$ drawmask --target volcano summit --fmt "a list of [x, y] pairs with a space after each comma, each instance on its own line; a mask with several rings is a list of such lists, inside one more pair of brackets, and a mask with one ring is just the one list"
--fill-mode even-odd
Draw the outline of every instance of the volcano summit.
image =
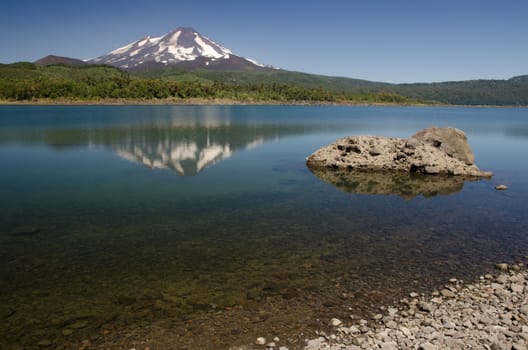
[[161, 68], [168, 66], [176, 66], [186, 69], [195, 69], [206, 68], [223, 70], [228, 69], [268, 69], [272, 67], [261, 64], [253, 60], [239, 56], [223, 46], [217, 44], [190, 27], [179, 27], [161, 37], [147, 36], [120, 48], [114, 50], [107, 54], [88, 61], [92, 64], [105, 64], [128, 70], [137, 70]]

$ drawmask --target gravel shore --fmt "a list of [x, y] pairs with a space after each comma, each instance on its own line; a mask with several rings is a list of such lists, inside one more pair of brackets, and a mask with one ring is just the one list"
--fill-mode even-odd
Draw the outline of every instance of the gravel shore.
[[528, 349], [528, 273], [523, 264], [497, 264], [498, 275], [487, 274], [469, 285], [452, 278], [450, 283], [429, 295], [420, 295], [412, 293], [397, 305], [380, 309], [380, 313], [367, 320], [344, 320], [332, 319], [333, 332], [329, 334], [320, 332], [318, 338], [308, 340], [305, 350], [317, 350], [322, 349], [333, 350], [382, 349], [386, 350], [397, 349], [480, 349], [501, 350], [510, 349], [521, 350]]

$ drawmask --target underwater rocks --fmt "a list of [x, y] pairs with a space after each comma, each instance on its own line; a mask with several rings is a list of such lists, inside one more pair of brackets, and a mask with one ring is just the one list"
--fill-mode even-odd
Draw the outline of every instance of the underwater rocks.
[[440, 174], [479, 178], [488, 178], [492, 176], [491, 172], [481, 171], [474, 163], [474, 155], [467, 142], [467, 137], [463, 131], [452, 127], [441, 128], [437, 127], [432, 127], [420, 131], [408, 139], [376, 136], [358, 136], [342, 138], [329, 145], [318, 150], [308, 157], [306, 163], [310, 169], [353, 170], [372, 172], [399, 172], [429, 174]]
[[332, 334], [319, 333], [319, 337], [307, 341], [305, 350], [334, 349], [467, 349], [471, 348], [486, 349], [528, 349], [528, 271], [524, 269], [522, 264], [496, 266], [500, 272], [496, 277], [489, 273], [470, 285], [451, 278], [450, 283], [429, 295], [409, 294], [409, 298], [402, 299], [398, 305], [386, 308], [381, 313], [374, 315], [371, 320], [362, 320], [356, 324], [352, 322], [335, 325]]

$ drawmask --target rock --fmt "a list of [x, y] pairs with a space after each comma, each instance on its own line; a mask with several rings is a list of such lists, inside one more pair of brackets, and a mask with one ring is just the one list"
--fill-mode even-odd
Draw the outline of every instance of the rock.
[[418, 304], [418, 308], [422, 311], [431, 313], [434, 309], [433, 305], [430, 303], [425, 302], [421, 302]]
[[36, 227], [30, 226], [19, 226], [10, 231], [10, 235], [17, 236], [28, 236], [38, 234], [40, 231], [40, 229]]
[[455, 296], [455, 294], [451, 291], [447, 289], [442, 289], [440, 292], [440, 294], [444, 297], [451, 298]]
[[[457, 280], [457, 285], [448, 285], [438, 291], [434, 291], [419, 298], [417, 294], [413, 300], [402, 299], [399, 305], [379, 308], [386, 313], [379, 322], [358, 321], [361, 326], [341, 327], [338, 333], [309, 341], [309, 350], [368, 349], [421, 349], [425, 350], [444, 349], [510, 349], [527, 350], [528, 335], [528, 272], [522, 264], [510, 265], [504, 264], [503, 271], [496, 277], [486, 275], [467, 285], [461, 280]], [[519, 271], [512, 270], [510, 266], [518, 266]]]
[[386, 323], [386, 327], [390, 329], [395, 329], [399, 326], [398, 325], [395, 321], [391, 320]]
[[388, 312], [389, 316], [395, 316], [398, 312], [399, 310], [396, 308], [388, 308]]
[[441, 304], [443, 302], [442, 298], [438, 297], [434, 297], [436, 298], [432, 298], [431, 301], [433, 303], [437, 304]]
[[262, 337], [258, 337], [255, 342], [255, 344], [260, 345], [265, 345], [266, 343], [266, 338]]
[[89, 322], [85, 320], [79, 320], [69, 325], [68, 324], [67, 328], [74, 329], [80, 329], [84, 328], [88, 326]]
[[352, 334], [360, 333], [360, 329], [355, 326], [351, 326], [349, 329]]
[[419, 350], [437, 350], [437, 347], [434, 345], [428, 342], [426, 342], [419, 345]]
[[325, 340], [323, 337], [319, 337], [319, 338], [309, 340], [306, 345], [304, 349], [305, 350], [318, 350], [322, 349], [325, 345]]
[[90, 348], [91, 346], [91, 342], [88, 340], [83, 340], [81, 343], [81, 347], [80, 345], [79, 350], [86, 350]]
[[496, 190], [503, 191], [508, 189], [509, 188], [505, 185], [497, 185], [495, 188]]
[[508, 271], [508, 264], [504, 263], [500, 263], [495, 265], [498, 270], [503, 271]]
[[382, 350], [397, 350], [399, 349], [396, 343], [391, 341], [392, 342], [384, 342], [378, 345], [380, 346]]
[[511, 287], [512, 292], [517, 293], [522, 293], [524, 289], [524, 286], [520, 284], [518, 284], [512, 283]]
[[44, 348], [50, 347], [52, 344], [51, 340], [47, 339], [46, 339], [39, 341], [37, 344], [39, 347]]
[[524, 314], [527, 319], [528, 317], [528, 304], [526, 304], [520, 307], [520, 312]]
[[330, 323], [331, 326], [336, 327], [340, 326], [342, 323], [342, 321], [336, 318], [333, 318]]
[[474, 164], [474, 155], [468, 144], [466, 135], [462, 130], [455, 128], [448, 127], [444, 128], [435, 127], [431, 127], [422, 130], [411, 137], [430, 145], [444, 152], [449, 156], [463, 161], [465, 164], [470, 165]]
[[513, 350], [527, 350], [527, 348], [524, 344], [520, 342], [517, 342], [513, 344], [512, 347]]
[[467, 142], [467, 138], [463, 131], [455, 128], [441, 128], [433, 127], [418, 132], [409, 139], [381, 137], [377, 136], [364, 136], [346, 137], [318, 150], [308, 157], [306, 164], [311, 170], [349, 170], [364, 171], [369, 173], [376, 172], [393, 172], [454, 175], [463, 177], [484, 178], [492, 177], [493, 173], [480, 171], [474, 164], [474, 156]]
[[410, 332], [412, 331], [408, 330], [410, 329], [404, 326], [402, 326], [401, 325], [400, 330], [403, 334], [404, 336], [409, 337], [410, 337], [412, 333]]
[[16, 313], [16, 309], [10, 307], [4, 306], [2, 307], [0, 307], [0, 318], [6, 319], [10, 317]]

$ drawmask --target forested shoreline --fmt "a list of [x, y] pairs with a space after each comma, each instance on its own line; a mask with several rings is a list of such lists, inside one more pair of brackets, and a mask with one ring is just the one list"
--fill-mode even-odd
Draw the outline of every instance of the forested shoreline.
[[186, 101], [190, 100], [213, 101], [229, 101], [245, 103], [316, 103], [347, 104], [407, 104], [508, 105], [528, 105], [528, 86], [525, 79], [509, 81], [480, 81], [424, 84], [403, 84], [399, 85], [362, 81], [351, 79], [319, 76], [287, 71], [266, 73], [244, 72], [170, 72], [154, 72], [154, 74], [140, 74], [123, 71], [111, 66], [89, 65], [77, 67], [62, 65], [40, 66], [26, 61], [12, 64], [0, 64], [0, 100], [7, 102], [68, 101], [74, 102], [91, 101], [103, 103], [110, 100], [151, 101]]

